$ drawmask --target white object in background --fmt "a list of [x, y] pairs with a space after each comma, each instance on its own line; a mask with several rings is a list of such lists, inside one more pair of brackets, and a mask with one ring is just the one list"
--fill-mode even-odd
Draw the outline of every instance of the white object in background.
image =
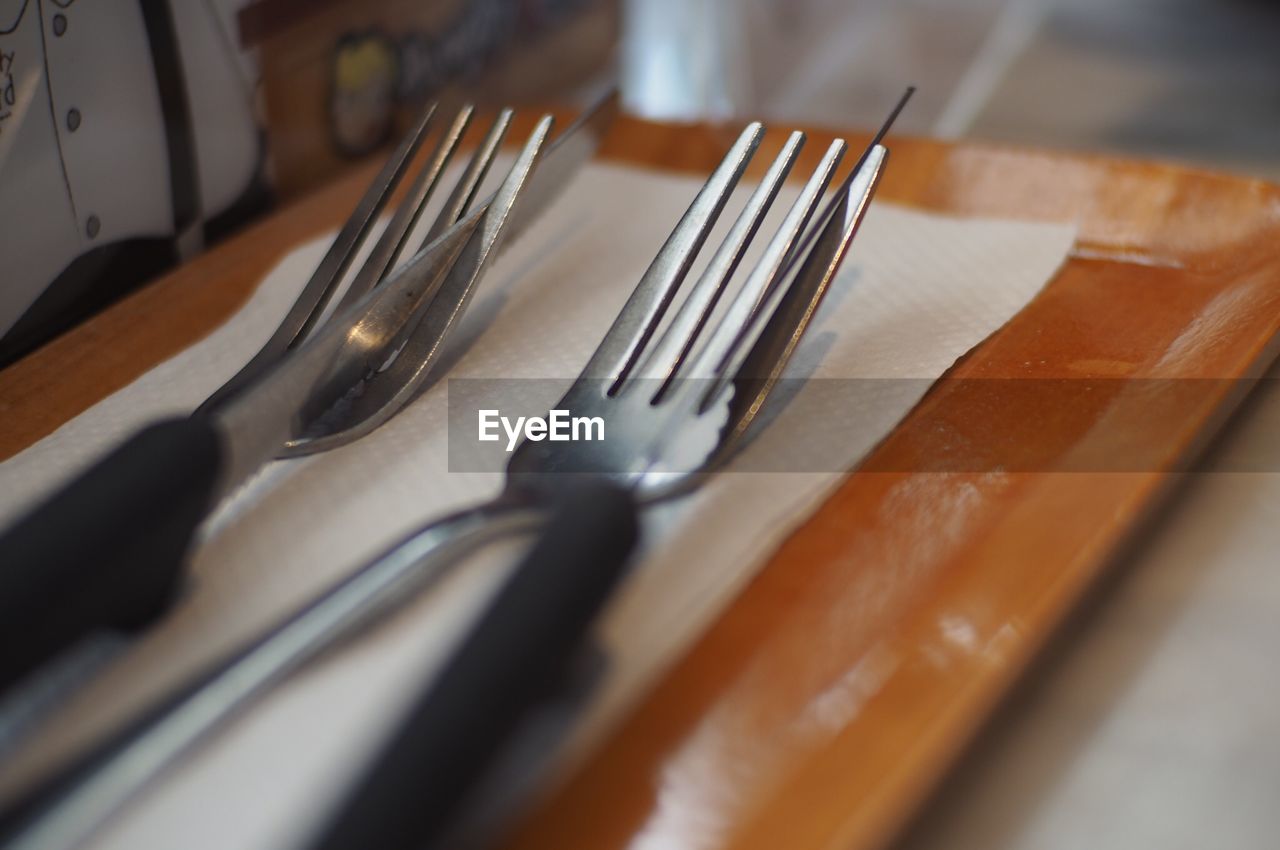
[[[0, 50], [18, 74], [49, 68], [42, 88], [20, 126], [5, 126], [3, 132], [17, 135], [0, 177], [0, 209], [5, 210], [5, 225], [0, 231], [0, 256], [4, 256], [5, 274], [0, 286], [0, 335], [7, 331], [67, 264], [87, 249], [128, 235], [162, 235], [170, 221], [166, 173], [154, 166], [167, 161], [158, 95], [151, 74], [148, 47], [140, 11], [135, 4], [122, 4], [84, 3], [62, 12], [56, 4], [30, 0], [18, 6], [15, 17], [0, 22]], [[111, 163], [110, 175], [98, 176], [102, 169], [94, 160]], [[73, 53], [84, 51], [85, 63], [68, 62]], [[68, 26], [67, 14], [76, 19]]]
[[624, 109], [646, 118], [688, 121], [729, 118], [750, 102], [750, 71], [745, 29], [737, 0], [625, 0], [620, 84]]
[[[252, 94], [241, 73], [238, 52], [228, 39], [216, 12], [208, 7], [208, 1], [170, 0], [186, 80], [202, 203], [206, 220], [227, 209], [242, 195], [253, 180], [259, 164], [260, 147], [259, 132], [253, 109]], [[244, 5], [244, 0], [236, 0], [237, 5]]]
[[[66, 267], [89, 250], [126, 239], [174, 237], [167, 140], [158, 86], [143, 14], [139, 3], [29, 0], [0, 0], [0, 52], [19, 80], [32, 73], [44, 78], [21, 121], [10, 119], [0, 125], [0, 133], [14, 138], [0, 173], [0, 209], [6, 213], [0, 239], [5, 274], [0, 283], [0, 336], [4, 335]], [[258, 138], [249, 93], [214, 12], [202, 2], [171, 2], [192, 119], [205, 218], [224, 210], [249, 187], [259, 161]]]

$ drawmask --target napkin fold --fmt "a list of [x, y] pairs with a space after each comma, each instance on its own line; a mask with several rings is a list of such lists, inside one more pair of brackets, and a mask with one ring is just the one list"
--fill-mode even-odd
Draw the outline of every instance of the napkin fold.
[[[751, 454], [783, 446], [807, 416], [847, 416], [829, 471], [731, 471], [715, 476], [697, 493], [646, 513], [642, 557], [607, 612], [599, 633], [610, 663], [601, 689], [579, 725], [569, 751], [582, 754], [710, 622], [786, 537], [839, 483], [841, 475], [877, 443], [953, 362], [1009, 319], [1048, 282], [1074, 242], [1073, 226], [943, 217], [876, 202], [788, 374], [816, 378], [897, 378], [858, 411], [836, 411], [805, 403], [805, 387], [785, 403]], [[498, 474], [449, 471], [447, 381], [438, 382], [381, 430], [327, 455], [271, 464], [208, 522], [192, 566], [193, 584], [182, 606], [76, 697], [11, 764], [10, 777], [44, 764], [109, 726], [196, 666], [250, 636], [429, 518], [496, 494], [502, 483]], [[274, 848], [295, 843], [367, 755], [500, 578], [510, 552], [495, 551], [471, 564], [370, 635], [308, 669], [169, 775], [165, 783], [103, 833], [95, 846], [106, 848]], [[460, 330], [448, 377], [573, 379], [702, 180], [595, 163], [493, 267]], [[160, 416], [186, 413], [229, 376], [267, 338], [322, 255], [327, 239], [288, 252], [239, 313], [215, 332], [0, 466], [0, 525], [131, 431]]]

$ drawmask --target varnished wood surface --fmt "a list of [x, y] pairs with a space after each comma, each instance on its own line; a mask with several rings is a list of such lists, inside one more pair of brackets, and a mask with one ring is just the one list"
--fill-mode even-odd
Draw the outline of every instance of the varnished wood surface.
[[[786, 542], [732, 606], [576, 772], [507, 837], [508, 850], [651, 847], [817, 850], [879, 847], [887, 844], [1007, 689], [1175, 478], [1169, 473], [1207, 440], [1238, 399], [1246, 380], [1270, 362], [1280, 309], [1280, 188], [1146, 163], [898, 139], [880, 197], [946, 213], [1079, 223], [1076, 253], [1040, 297], [953, 369], [817, 514]], [[358, 194], [367, 169], [271, 217], [0, 374], [0, 456], [10, 455], [209, 331], [234, 312], [260, 278], [290, 246], [336, 223]], [[671, 127], [624, 120], [610, 136], [604, 155], [633, 163], [706, 172], [733, 139], [733, 129]], [[814, 159], [832, 134], [815, 130], [808, 156]], [[964, 457], [950, 468], [938, 458]]]

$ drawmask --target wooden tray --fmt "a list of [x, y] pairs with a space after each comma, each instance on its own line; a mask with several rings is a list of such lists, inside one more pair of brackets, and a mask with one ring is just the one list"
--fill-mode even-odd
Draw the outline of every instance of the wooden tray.
[[[980, 146], [897, 139], [880, 197], [940, 212], [1078, 223], [1080, 234], [1074, 256], [1040, 296], [953, 369], [817, 514], [789, 539], [730, 608], [575, 774], [509, 835], [508, 850], [651, 847], [817, 850], [879, 847], [891, 840], [1016, 678], [1178, 476], [1170, 474], [1204, 445], [1271, 359], [1280, 312], [1280, 187], [1161, 165]], [[0, 374], [0, 458], [11, 455], [216, 327], [237, 309], [286, 248], [337, 224], [371, 174], [368, 167], [267, 219]], [[734, 137], [732, 128], [676, 127], [623, 119], [609, 138], [604, 156], [653, 167], [708, 172]], [[962, 445], [974, 456], [1015, 457], [1014, 467], [921, 472], [921, 463]], [[1014, 405], [994, 406], [980, 379], [1094, 379], [1029, 381]], [[811, 131], [810, 167], [834, 132]]]

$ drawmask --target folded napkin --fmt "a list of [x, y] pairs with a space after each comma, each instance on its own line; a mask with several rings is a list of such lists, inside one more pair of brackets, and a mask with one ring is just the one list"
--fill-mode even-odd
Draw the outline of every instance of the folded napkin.
[[[1049, 280], [1073, 243], [1073, 226], [949, 218], [876, 203], [789, 372], [816, 378], [905, 378], [848, 419], [828, 471], [739, 472], [716, 475], [696, 494], [647, 512], [643, 555], [607, 613], [600, 633], [610, 661], [603, 685], [578, 728], [570, 750], [581, 753], [709, 623], [793, 529], [839, 484], [841, 474], [880, 440], [952, 363], [1011, 317]], [[180, 610], [135, 645], [60, 713], [8, 773], [36, 767], [108, 726], [189, 670], [265, 626], [428, 518], [497, 493], [502, 479], [491, 472], [449, 472], [447, 382], [440, 381], [380, 431], [326, 455], [270, 465], [209, 522], [194, 560], [192, 588]], [[471, 617], [510, 559], [499, 551], [483, 557], [357, 643], [312, 666], [169, 775], [167, 782], [102, 833], [96, 846], [116, 848], [274, 848], [294, 843], [334, 797]], [[700, 179], [593, 163], [544, 217], [494, 265], [468, 315], [449, 377], [571, 379], [581, 367], [700, 183]], [[100, 452], [155, 417], [188, 411], [231, 374], [264, 341], [326, 249], [321, 239], [289, 252], [242, 310], [223, 327], [0, 466], [0, 524]], [[801, 389], [765, 432], [769, 442], [781, 447], [811, 413]]]

